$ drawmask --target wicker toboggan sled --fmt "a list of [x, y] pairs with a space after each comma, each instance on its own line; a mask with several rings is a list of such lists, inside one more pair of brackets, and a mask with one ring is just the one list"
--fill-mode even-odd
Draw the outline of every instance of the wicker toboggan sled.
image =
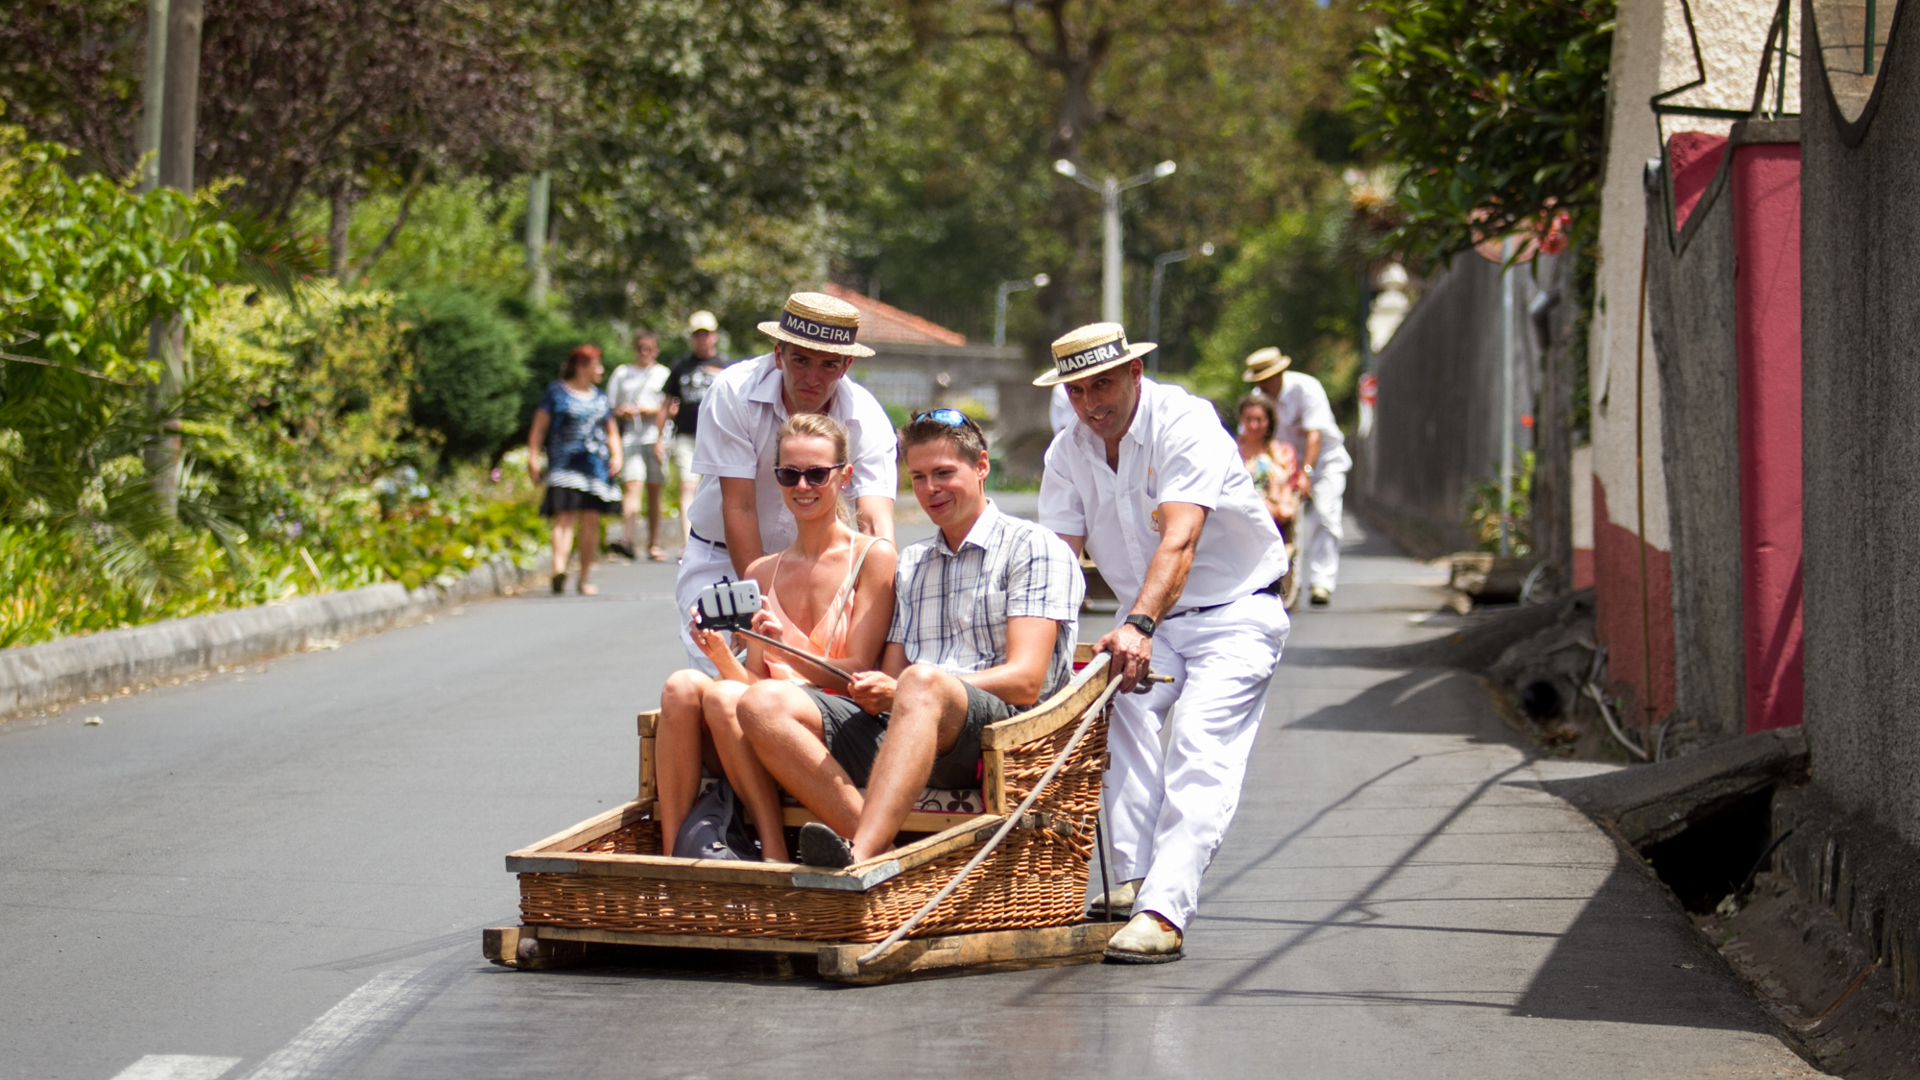
[[[1027, 712], [987, 727], [982, 736], [984, 775], [980, 792], [927, 792], [904, 830], [932, 834], [839, 872], [793, 864], [700, 860], [662, 856], [660, 827], [654, 816], [653, 745], [657, 712], [641, 713], [639, 798], [506, 857], [506, 868], [519, 876], [523, 925], [484, 931], [486, 958], [506, 966], [540, 970], [583, 962], [595, 944], [812, 954], [827, 979], [871, 983], [913, 971], [972, 965], [1020, 966], [1096, 961], [1119, 923], [1085, 923], [1083, 912], [1106, 754], [1108, 663], [1102, 656], [1087, 665], [1068, 686]], [[920, 912], [1004, 829], [1007, 836], [930, 911]], [[874, 947], [918, 914], [907, 938], [883, 950]], [[1058, 760], [1061, 767], [1024, 813], [1019, 808]], [[788, 805], [785, 825], [815, 820], [803, 807]]]

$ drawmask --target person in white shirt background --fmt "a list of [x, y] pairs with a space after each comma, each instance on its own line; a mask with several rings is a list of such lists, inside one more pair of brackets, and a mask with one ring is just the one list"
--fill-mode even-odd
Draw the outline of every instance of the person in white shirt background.
[[[716, 377], [702, 404], [691, 471], [718, 482], [702, 482], [686, 512], [687, 536], [676, 585], [676, 602], [681, 615], [690, 613], [701, 589], [725, 579], [740, 579], [753, 561], [791, 545], [798, 530], [772, 476], [777, 450], [776, 433], [792, 412], [822, 413], [838, 421], [848, 430], [851, 476], [847, 489], [859, 531], [894, 540], [893, 506], [898, 484], [896, 433], [877, 398], [846, 376], [853, 359], [874, 354], [858, 342], [859, 309], [826, 294], [799, 291], [789, 297], [778, 320], [759, 323], [758, 330], [775, 340], [774, 352], [730, 365]], [[695, 646], [682, 616], [681, 638], [692, 667], [717, 675], [710, 660]]]
[[659, 543], [665, 475], [661, 438], [665, 408], [664, 387], [670, 371], [657, 361], [660, 350], [657, 334], [644, 328], [636, 332], [633, 344], [635, 362], [616, 367], [605, 388], [621, 431], [624, 450], [622, 480], [623, 541], [609, 546], [628, 559], [636, 559], [638, 546], [637, 526], [643, 490], [648, 524], [647, 549], [651, 561], [664, 561], [665, 554]]
[[[1096, 322], [1053, 342], [1055, 370], [1034, 381], [1039, 386], [1065, 384], [1078, 421], [1054, 437], [1046, 453], [1038, 519], [1077, 552], [1089, 553], [1121, 602], [1121, 621], [1095, 648], [1110, 653], [1124, 692], [1115, 699], [1103, 800], [1118, 886], [1092, 901], [1096, 909], [1132, 911], [1129, 923], [1109, 941], [1107, 957], [1124, 962], [1157, 963], [1180, 959], [1186, 930], [1197, 908], [1199, 885], [1235, 813], [1247, 763], [1290, 623], [1283, 603], [1272, 589], [1287, 567], [1286, 546], [1211, 403], [1180, 388], [1145, 379], [1141, 359], [1153, 344], [1128, 344], [1120, 324]], [[1162, 749], [1162, 736], [1177, 701], [1181, 708]], [[1172, 683], [1142, 683], [1150, 671], [1173, 679]]]
[[1299, 548], [1304, 565], [1304, 580], [1312, 607], [1328, 606], [1335, 590], [1343, 528], [1343, 496], [1351, 460], [1323, 385], [1313, 376], [1289, 369], [1292, 361], [1277, 348], [1268, 346], [1247, 356], [1243, 380], [1256, 386], [1276, 402], [1279, 425], [1275, 437], [1293, 445], [1307, 479], [1307, 506], [1299, 517]]

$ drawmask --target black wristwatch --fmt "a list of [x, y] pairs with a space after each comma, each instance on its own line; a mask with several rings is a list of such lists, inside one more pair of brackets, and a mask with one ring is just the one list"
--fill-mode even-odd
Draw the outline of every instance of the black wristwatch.
[[1146, 615], [1134, 614], [1126, 618], [1122, 624], [1132, 626], [1144, 636], [1150, 639], [1154, 636], [1157, 624], [1154, 619]]

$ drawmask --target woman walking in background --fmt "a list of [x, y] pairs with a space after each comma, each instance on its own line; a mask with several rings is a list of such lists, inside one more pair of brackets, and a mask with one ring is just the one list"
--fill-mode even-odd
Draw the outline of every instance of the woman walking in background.
[[529, 473], [535, 484], [543, 480], [539, 457], [544, 449], [547, 464], [541, 514], [552, 519], [553, 593], [564, 593], [569, 554], [578, 536], [580, 566], [577, 589], [584, 596], [598, 593], [588, 578], [599, 547], [601, 514], [621, 512], [621, 493], [611, 480], [622, 468], [622, 444], [609, 399], [597, 386], [604, 372], [599, 347], [581, 344], [568, 355], [559, 380], [549, 385], [535, 414], [529, 434]]
[[1243, 463], [1253, 478], [1256, 489], [1262, 492], [1269, 512], [1283, 534], [1290, 534], [1292, 521], [1298, 509], [1299, 494], [1295, 479], [1297, 457], [1291, 445], [1276, 440], [1277, 412], [1273, 400], [1256, 391], [1242, 398], [1236, 405], [1236, 439]]

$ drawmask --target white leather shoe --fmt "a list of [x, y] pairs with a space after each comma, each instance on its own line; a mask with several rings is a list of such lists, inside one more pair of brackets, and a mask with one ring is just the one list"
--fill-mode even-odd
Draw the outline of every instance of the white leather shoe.
[[1089, 918], [1105, 918], [1111, 910], [1114, 915], [1130, 915], [1143, 879], [1134, 879], [1119, 884], [1108, 893], [1094, 898], [1088, 902], [1086, 911]]
[[1142, 912], [1137, 914], [1117, 933], [1110, 939], [1104, 953], [1106, 959], [1116, 962], [1138, 964], [1157, 964], [1177, 961], [1183, 958], [1183, 939], [1180, 931], [1163, 926], [1154, 913]]

